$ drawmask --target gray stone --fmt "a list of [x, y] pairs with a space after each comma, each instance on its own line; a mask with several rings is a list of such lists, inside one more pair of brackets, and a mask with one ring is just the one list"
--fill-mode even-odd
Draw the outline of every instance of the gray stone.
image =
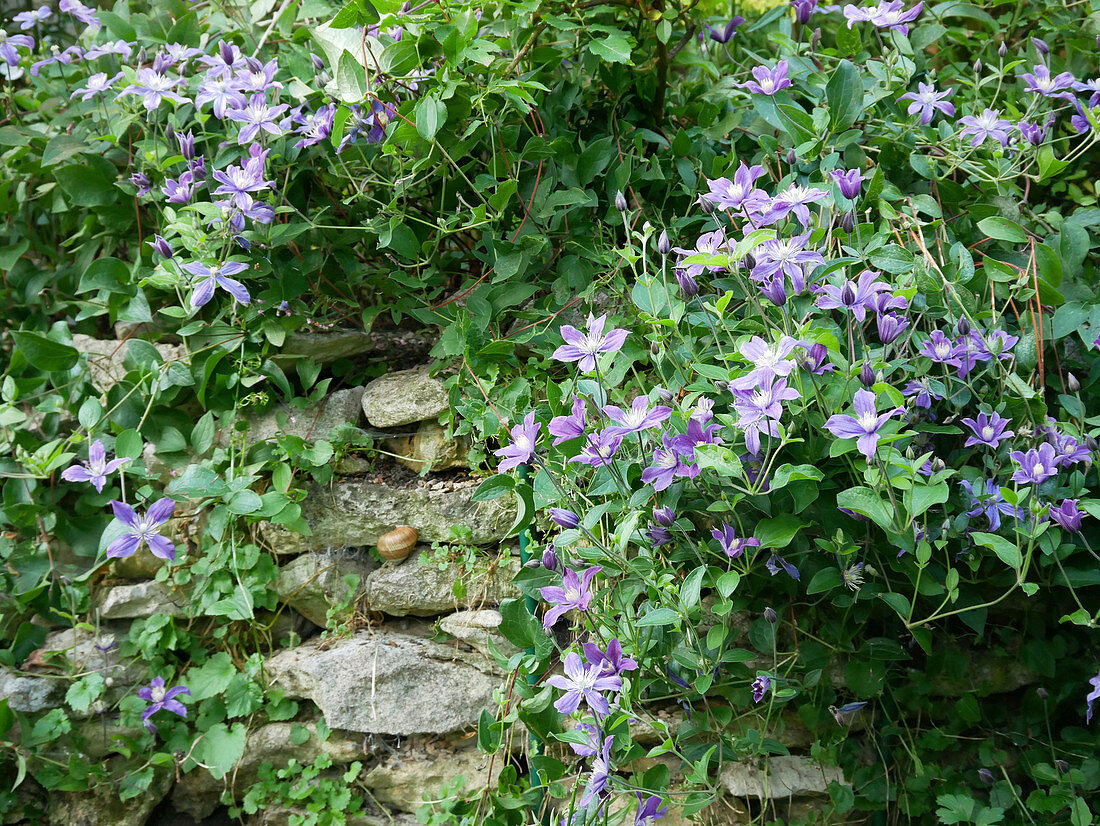
[[439, 626], [442, 631], [482, 652], [488, 657], [492, 657], [490, 643], [503, 655], [508, 657], [520, 650], [498, 632], [502, 619], [500, 612], [490, 609], [461, 611], [445, 616], [439, 621]]
[[56, 826], [144, 826], [153, 810], [166, 795], [171, 784], [172, 774], [165, 767], [154, 770], [154, 775], [149, 787], [145, 792], [125, 801], [121, 801], [114, 783], [100, 783], [87, 792], [67, 792], [51, 791], [47, 799], [46, 823]]
[[323, 332], [299, 332], [288, 334], [276, 360], [286, 360], [305, 357], [322, 364], [326, 364], [341, 358], [354, 357], [373, 350], [375, 345], [371, 334], [362, 330], [335, 330]]
[[759, 762], [737, 762], [725, 764], [718, 780], [730, 795], [743, 798], [772, 799], [827, 793], [830, 782], [846, 784], [843, 774], [837, 767], [820, 764], [807, 757], [795, 755], [773, 756]]
[[495, 785], [506, 760], [498, 755], [496, 761], [481, 753], [472, 743], [464, 747], [448, 741], [412, 742], [408, 747], [393, 753], [368, 771], [362, 781], [376, 801], [404, 812], [415, 813], [426, 799], [438, 799], [442, 788], [462, 777], [465, 792], [473, 793]]
[[[345, 553], [326, 554], [322, 553], [308, 553], [296, 558], [280, 568], [275, 590], [281, 600], [315, 624], [326, 628], [331, 627], [327, 617], [331, 608], [347, 603], [350, 609], [356, 592], [362, 588], [369, 573], [375, 566], [365, 554]], [[344, 581], [344, 577], [350, 575], [359, 576], [358, 586], [351, 586]]]
[[111, 587], [104, 597], [99, 607], [99, 616], [103, 620], [147, 617], [156, 614], [167, 614], [174, 617], [184, 617], [186, 601], [181, 595], [174, 595], [167, 586], [153, 580], [127, 585], [118, 585]]
[[397, 462], [417, 472], [427, 471], [436, 472], [455, 467], [467, 467], [468, 440], [463, 437], [457, 438], [448, 438], [444, 427], [433, 421], [420, 422], [415, 434], [387, 439], [384, 444], [387, 450], [395, 454]]
[[440, 734], [464, 729], [475, 724], [482, 710], [490, 706], [499, 680], [466, 663], [456, 661], [454, 652], [444, 645], [411, 634], [375, 628], [341, 640], [317, 640], [278, 653], [267, 661], [266, 674], [291, 697], [311, 699], [320, 709], [328, 726], [355, 732], [398, 735], [422, 733]]
[[[73, 335], [73, 347], [87, 356], [92, 383], [102, 392], [106, 392], [125, 377], [132, 368], [131, 363], [126, 363], [126, 357], [132, 342], [125, 340], [101, 340], [82, 334]], [[160, 343], [152, 345], [165, 363], [179, 361], [185, 364], [189, 364], [189, 355], [184, 345], [176, 345]]]
[[[487, 559], [471, 572], [458, 563], [453, 563], [442, 569], [426, 560], [424, 546], [418, 546], [408, 558], [400, 563], [384, 565], [372, 574], [366, 583], [365, 600], [368, 608], [394, 616], [433, 616], [461, 609], [497, 605], [505, 598], [519, 596], [519, 591], [510, 583], [518, 571], [519, 563], [515, 558], [501, 558]], [[460, 598], [454, 597], [455, 582], [463, 582], [464, 595]]]
[[[309, 822], [310, 812], [305, 809], [299, 809], [278, 805], [266, 807], [263, 812], [252, 816], [245, 822], [245, 826], [290, 826], [293, 818], [297, 817], [296, 823]], [[346, 816], [344, 822], [346, 826], [421, 826], [418, 818], [413, 815], [372, 810], [368, 812]]]
[[10, 708], [21, 713], [35, 713], [61, 705], [69, 682], [55, 677], [28, 675], [6, 665], [0, 665], [0, 699], [6, 699]]
[[247, 417], [248, 429], [244, 432], [224, 428], [220, 434], [220, 442], [227, 445], [232, 437], [238, 437], [247, 446], [272, 439], [280, 434], [295, 436], [311, 442], [328, 438], [332, 429], [344, 426], [357, 426], [362, 416], [361, 401], [364, 388], [358, 387], [331, 393], [319, 402], [304, 408], [290, 408], [284, 405]]
[[273, 550], [279, 554], [297, 554], [312, 550], [375, 545], [380, 536], [403, 524], [417, 528], [421, 541], [450, 541], [452, 526], [465, 525], [471, 530], [470, 545], [491, 545], [501, 540], [514, 522], [516, 511], [514, 499], [508, 496], [485, 502], [472, 502], [471, 498], [476, 489], [476, 479], [466, 486], [447, 489], [433, 489], [427, 485], [404, 489], [358, 479], [337, 478], [330, 486], [307, 485], [301, 513], [310, 527], [313, 536], [304, 536], [270, 523], [263, 523], [262, 530]]
[[435, 418], [448, 408], [448, 394], [441, 382], [429, 376], [429, 365], [424, 365], [416, 368], [389, 373], [374, 380], [367, 385], [362, 400], [362, 407], [369, 423], [375, 427], [395, 427]]

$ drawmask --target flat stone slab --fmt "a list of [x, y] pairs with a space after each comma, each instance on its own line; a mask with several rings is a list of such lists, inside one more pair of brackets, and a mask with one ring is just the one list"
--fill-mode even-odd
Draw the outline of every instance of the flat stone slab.
[[345, 426], [357, 427], [362, 417], [361, 400], [364, 388], [356, 387], [331, 393], [322, 400], [305, 408], [291, 408], [284, 405], [248, 417], [249, 428], [243, 432], [223, 429], [219, 435], [221, 444], [226, 445], [235, 437], [242, 439], [247, 446], [275, 438], [279, 434], [297, 436], [309, 442], [327, 439], [334, 428]]
[[846, 784], [843, 774], [838, 767], [820, 764], [804, 755], [773, 756], [759, 762], [738, 762], [726, 764], [718, 780], [730, 795], [741, 798], [774, 799], [827, 793], [830, 782]]
[[167, 614], [174, 617], [186, 617], [185, 601], [171, 592], [168, 587], [154, 580], [150, 580], [128, 585], [117, 585], [108, 590], [99, 607], [100, 618], [105, 620], [116, 619], [128, 619], [146, 617], [156, 614]]
[[400, 426], [435, 418], [448, 408], [448, 395], [442, 383], [429, 375], [429, 366], [425, 365], [412, 369], [393, 372], [375, 379], [366, 386], [362, 399], [362, 408], [371, 426], [386, 428]]
[[[461, 609], [498, 605], [503, 599], [521, 595], [510, 583], [518, 570], [519, 561], [512, 558], [480, 561], [472, 572], [456, 562], [442, 568], [430, 562], [423, 562], [424, 547], [420, 545], [408, 559], [396, 564], [385, 564], [372, 574], [366, 584], [364, 597], [368, 608], [394, 616], [433, 616]], [[454, 587], [457, 581], [464, 585], [464, 595], [459, 597], [454, 596]]]
[[273, 551], [278, 554], [299, 554], [304, 552], [375, 545], [379, 537], [401, 525], [409, 525], [417, 529], [421, 541], [451, 541], [451, 526], [465, 525], [472, 531], [469, 543], [480, 546], [491, 545], [502, 540], [515, 520], [516, 510], [513, 497], [504, 497], [486, 502], [473, 502], [471, 498], [477, 487], [476, 479], [463, 486], [440, 489], [423, 486], [400, 488], [353, 478], [341, 478], [327, 486], [309, 485], [302, 505], [302, 515], [312, 530], [312, 536], [297, 534], [277, 525], [264, 523], [262, 530]]
[[[349, 554], [337, 554], [309, 553], [298, 557], [281, 567], [274, 589], [281, 600], [318, 626], [329, 628], [328, 617], [329, 611], [339, 605], [348, 604], [351, 608], [356, 591], [361, 590], [370, 572], [375, 566], [365, 553]], [[349, 575], [359, 576], [358, 587], [351, 587], [343, 578]]]
[[[132, 341], [123, 340], [98, 339], [82, 334], [75, 334], [73, 338], [73, 347], [87, 356], [92, 383], [102, 392], [106, 392], [125, 377], [132, 368], [125, 361]], [[152, 345], [164, 362], [177, 361], [187, 364], [190, 357], [184, 345], [178, 345], [157, 343]]]
[[499, 680], [466, 663], [456, 660], [454, 650], [424, 637], [376, 628], [339, 641], [314, 641], [277, 653], [266, 662], [266, 673], [289, 697], [310, 699], [319, 707], [329, 727], [356, 732], [407, 736], [416, 733], [444, 734], [474, 726], [482, 710], [491, 706]]

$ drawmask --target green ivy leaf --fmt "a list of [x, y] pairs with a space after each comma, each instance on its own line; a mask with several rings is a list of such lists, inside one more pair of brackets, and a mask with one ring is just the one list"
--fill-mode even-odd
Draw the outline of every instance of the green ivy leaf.
[[56, 341], [38, 333], [14, 329], [11, 333], [18, 350], [32, 366], [45, 372], [57, 372], [70, 369], [79, 361], [79, 352], [72, 346]]

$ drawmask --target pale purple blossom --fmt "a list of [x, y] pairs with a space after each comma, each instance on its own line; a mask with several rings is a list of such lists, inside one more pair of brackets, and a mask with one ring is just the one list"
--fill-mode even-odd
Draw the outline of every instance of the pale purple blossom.
[[1019, 76], [1026, 84], [1025, 91], [1035, 93], [1048, 98], [1060, 98], [1069, 101], [1074, 101], [1073, 91], [1077, 81], [1069, 71], [1052, 76], [1049, 67], [1043, 64], [1036, 64], [1031, 73], [1024, 73]]
[[672, 412], [671, 408], [660, 405], [650, 408], [648, 398], [644, 396], [639, 396], [634, 399], [630, 408], [626, 410], [609, 404], [603, 408], [603, 412], [618, 425], [607, 428], [607, 434], [624, 436], [629, 434], [642, 432], [656, 427], [669, 418]]
[[106, 478], [131, 460], [127, 458], [117, 458], [107, 461], [105, 448], [102, 442], [96, 438], [89, 447], [88, 462], [81, 465], [74, 464], [62, 472], [62, 478], [71, 482], [88, 482], [96, 489], [97, 493], [101, 493], [106, 483]]
[[313, 113], [299, 114], [293, 119], [298, 126], [294, 133], [304, 136], [295, 145], [296, 149], [301, 149], [318, 144], [330, 137], [334, 124], [336, 108], [333, 104], [327, 104]]
[[528, 412], [521, 423], [511, 428], [511, 443], [495, 451], [494, 455], [504, 458], [498, 465], [498, 472], [503, 472], [517, 467], [530, 461], [535, 452], [541, 424], [536, 422], [534, 412]]
[[59, 5], [59, 11], [69, 14], [81, 22], [89, 26], [98, 26], [100, 23], [99, 17], [95, 14], [95, 10], [85, 5], [79, 0], [60, 0]]
[[105, 43], [94, 45], [88, 49], [84, 56], [85, 60], [91, 60], [110, 55], [117, 55], [125, 61], [129, 59], [136, 43], [122, 39], [112, 41], [109, 41]]
[[754, 66], [751, 73], [756, 80], [734, 84], [755, 94], [771, 96], [784, 89], [791, 87], [792, 83], [788, 77], [788, 61], [780, 60], [773, 70], [763, 66]]
[[219, 41], [217, 54], [202, 57], [201, 62], [208, 67], [208, 76], [216, 78], [232, 76], [239, 70], [246, 66], [246, 58], [235, 44]]
[[744, 359], [752, 363], [753, 368], [749, 373], [729, 383], [731, 390], [751, 390], [766, 383], [769, 387], [775, 378], [787, 378], [797, 366], [797, 359], [790, 357], [795, 350], [806, 347], [805, 342], [783, 334], [777, 343], [770, 344], [758, 336], [754, 336], [740, 346], [739, 352]]
[[279, 123], [279, 116], [289, 108], [287, 104], [270, 105], [263, 93], [252, 94], [247, 106], [228, 109], [226, 115], [229, 120], [244, 124], [238, 134], [238, 144], [252, 143], [261, 131], [277, 137], [284, 133]]
[[878, 280], [881, 273], [870, 270], [863, 270], [855, 281], [845, 280], [840, 284], [824, 284], [817, 288], [821, 292], [815, 304], [822, 309], [841, 309], [852, 314], [860, 322], [864, 322], [868, 310], [876, 311], [878, 295], [884, 291], [890, 291], [889, 285]]
[[786, 378], [778, 378], [773, 382], [768, 382], [754, 388], [734, 389], [734, 408], [739, 416], [736, 426], [744, 431], [747, 451], [755, 456], [760, 453], [762, 433], [774, 438], [779, 436], [778, 423], [782, 415], [782, 402], [800, 398], [799, 392], [794, 388], [787, 386]]
[[643, 792], [635, 791], [638, 802], [638, 808], [636, 812], [634, 826], [653, 826], [655, 821], [662, 818], [667, 814], [668, 806], [661, 806], [662, 798], [658, 795], [651, 795], [643, 798]]
[[597, 318], [589, 313], [586, 332], [582, 333], [570, 325], [564, 325], [559, 332], [567, 344], [559, 346], [552, 355], [555, 360], [566, 362], [578, 362], [578, 369], [583, 373], [590, 373], [597, 369], [597, 355], [617, 352], [625, 343], [628, 334], [625, 329], [613, 329], [605, 333], [604, 328], [608, 316], [604, 315]]
[[553, 447], [567, 441], [584, 436], [586, 432], [586, 404], [584, 400], [574, 394], [571, 412], [569, 416], [558, 416], [553, 418], [548, 426], [549, 433], [554, 436]]
[[907, 317], [898, 315], [893, 313], [879, 313], [876, 317], [876, 324], [878, 333], [880, 340], [883, 344], [889, 344], [897, 340], [904, 331], [908, 328], [910, 323]]
[[684, 462], [679, 452], [674, 448], [669, 435], [665, 434], [663, 441], [663, 447], [654, 449], [652, 463], [642, 471], [641, 479], [644, 484], [652, 484], [655, 491], [659, 492], [667, 489], [677, 477], [695, 475], [692, 471]]
[[556, 507], [550, 507], [549, 513], [551, 520], [561, 527], [569, 529], [576, 528], [580, 525], [580, 517], [574, 512], [570, 510]]
[[167, 178], [163, 186], [163, 191], [166, 197], [166, 202], [174, 204], [185, 204], [190, 203], [197, 189], [204, 186], [203, 182], [195, 180], [194, 174], [190, 171], [184, 171], [177, 180]]
[[958, 367], [962, 364], [959, 358], [960, 349], [958, 344], [950, 339], [941, 330], [934, 330], [921, 347], [920, 352], [934, 362]]
[[613, 638], [608, 644], [606, 652], [601, 650], [595, 643], [587, 642], [581, 646], [585, 657], [590, 664], [599, 668], [602, 673], [617, 676], [629, 671], [638, 670], [638, 664], [634, 659], [623, 656], [622, 647], [618, 638]]
[[967, 115], [958, 120], [964, 127], [959, 133], [960, 140], [971, 136], [971, 146], [977, 147], [992, 137], [1003, 146], [1007, 147], [1009, 143], [1009, 131], [1012, 127], [1011, 122], [1000, 117], [1000, 111], [986, 108], [980, 116]]
[[810, 224], [810, 215], [808, 204], [820, 201], [827, 197], [829, 193], [825, 190], [814, 187], [807, 187], [793, 182], [782, 192], [776, 195], [771, 204], [762, 217], [761, 222], [766, 225], [777, 223], [792, 212], [804, 229]]
[[149, 719], [152, 715], [163, 709], [183, 718], [187, 718], [187, 710], [180, 701], [175, 698], [182, 694], [192, 694], [188, 688], [181, 686], [166, 688], [164, 677], [158, 676], [153, 679], [148, 687], [144, 687], [138, 690], [138, 696], [150, 703], [142, 712], [143, 726], [151, 733], [155, 733], [155, 727]]
[[826, 421], [825, 426], [837, 438], [857, 438], [857, 447], [869, 462], [874, 459], [881, 436], [881, 432], [886, 423], [895, 416], [905, 412], [902, 407], [892, 408], [880, 414], [876, 408], [876, 394], [866, 388], [855, 391], [854, 404], [855, 415], [835, 414]]
[[595, 714], [606, 715], [610, 713], [609, 702], [602, 692], [622, 690], [622, 682], [620, 677], [604, 673], [601, 665], [586, 665], [577, 653], [571, 652], [565, 656], [563, 664], [564, 675], [554, 675], [548, 678], [546, 684], [567, 692], [554, 703], [555, 708], [562, 714], [573, 714], [578, 708], [583, 700]]
[[118, 79], [122, 77], [122, 73], [118, 73], [111, 78], [105, 73], [101, 72], [92, 75], [87, 78], [85, 86], [78, 88], [71, 93], [70, 97], [80, 97], [83, 102], [94, 96], [100, 94], [109, 90]]
[[739, 537], [734, 528], [724, 522], [720, 528], [712, 529], [711, 534], [719, 543], [722, 551], [733, 560], [742, 556], [747, 548], [760, 546], [760, 541], [753, 537]]
[[1078, 499], [1065, 499], [1056, 507], [1052, 505], [1048, 508], [1048, 516], [1056, 523], [1070, 532], [1079, 532], [1084, 514], [1078, 507]]
[[954, 89], [947, 89], [943, 91], [937, 91], [932, 83], [918, 82], [918, 91], [906, 93], [898, 98], [899, 102], [903, 100], [910, 100], [911, 102], [907, 110], [908, 114], [912, 115], [920, 112], [920, 122], [926, 126], [930, 124], [937, 110], [948, 117], [955, 117], [955, 106], [946, 99], [953, 94]]
[[602, 570], [602, 566], [592, 566], [580, 573], [568, 568], [564, 572], [562, 586], [547, 586], [539, 589], [540, 597], [553, 606], [544, 614], [543, 623], [545, 628], [550, 628], [562, 616], [572, 610], [587, 611], [592, 601], [591, 582], [596, 574]]
[[1100, 672], [1097, 676], [1090, 678], [1089, 682], [1094, 688], [1085, 698], [1087, 706], [1086, 717], [1086, 723], [1090, 723], [1093, 713], [1093, 702], [1100, 698]]
[[757, 703], [761, 702], [765, 695], [771, 690], [772, 682], [769, 676], [765, 675], [758, 675], [752, 684], [753, 701]]
[[805, 288], [808, 274], [817, 266], [825, 263], [823, 256], [818, 251], [805, 249], [810, 237], [808, 232], [802, 235], [768, 240], [761, 244], [753, 250], [755, 265], [751, 271], [751, 277], [760, 283], [770, 278], [781, 276], [790, 280], [794, 294], [801, 294]]
[[106, 557], [111, 558], [120, 558], [129, 557], [145, 545], [153, 555], [161, 559], [174, 560], [176, 551], [174, 542], [160, 534], [161, 528], [170, 520], [176, 503], [170, 498], [162, 498], [148, 508], [144, 516], [139, 517], [133, 508], [127, 504], [116, 500], [110, 502], [116, 521], [129, 529], [111, 543], [106, 550]]
[[761, 213], [769, 201], [767, 193], [755, 187], [755, 181], [766, 173], [760, 164], [749, 167], [742, 160], [732, 179], [722, 178], [707, 181], [709, 192], [702, 194], [701, 199], [714, 204], [717, 208], [722, 210], [733, 209], [742, 210], [745, 214], [756, 215]]
[[240, 209], [246, 210], [253, 205], [253, 193], [274, 186], [274, 181], [264, 179], [262, 165], [253, 158], [239, 165], [230, 165], [224, 170], [213, 170], [212, 177], [222, 185], [214, 190], [213, 195], [229, 195], [234, 205]]
[[1056, 475], [1059, 465], [1057, 456], [1054, 448], [1051, 444], [1045, 442], [1037, 448], [1029, 449], [1026, 453], [1022, 451], [1014, 451], [1009, 454], [1011, 459], [1016, 463], [1017, 468], [1012, 477], [1012, 481], [1022, 484], [1041, 484]]
[[220, 287], [231, 295], [235, 301], [246, 305], [250, 303], [250, 297], [246, 288], [238, 281], [230, 277], [246, 271], [248, 267], [246, 263], [229, 261], [219, 266], [210, 266], [197, 261], [192, 261], [181, 265], [182, 269], [198, 279], [194, 286], [191, 302], [192, 308], [196, 309], [203, 306], [210, 301], [214, 294], [216, 287]]
[[141, 97], [143, 105], [149, 112], [158, 108], [163, 100], [167, 99], [177, 103], [187, 103], [190, 99], [179, 94], [173, 90], [183, 83], [183, 78], [171, 78], [155, 71], [151, 68], [142, 68], [137, 71], [136, 82], [124, 88], [116, 98], [120, 98], [126, 95], [137, 95]]
[[602, 467], [610, 465], [623, 440], [622, 436], [609, 433], [606, 429], [599, 432], [588, 434], [586, 442], [580, 454], [568, 459], [570, 463], [586, 464], [592, 467]]
[[27, 30], [33, 28], [40, 23], [44, 22], [52, 16], [52, 12], [49, 6], [43, 5], [34, 10], [21, 12], [13, 16], [13, 22], [19, 23], [22, 30]]
[[1004, 499], [1000, 487], [993, 478], [983, 480], [977, 480], [976, 485], [964, 479], [958, 484], [965, 489], [971, 500], [971, 509], [965, 513], [971, 518], [983, 515], [987, 517], [989, 530], [995, 532], [1001, 528], [1001, 515], [1012, 516], [1018, 516], [1018, 510]]
[[199, 88], [195, 98], [196, 108], [200, 109], [207, 103], [211, 103], [214, 116], [222, 120], [230, 109], [243, 109], [247, 104], [244, 96], [237, 87], [236, 83], [232, 76], [217, 75], [213, 77], [209, 72]]
[[723, 230], [719, 229], [709, 233], [705, 233], [698, 238], [694, 249], [676, 247], [672, 250], [682, 256], [677, 264], [678, 272], [683, 271], [693, 284], [695, 278], [706, 272], [726, 272], [726, 267], [715, 264], [685, 264], [684, 259], [688, 257], [701, 254], [706, 255], [715, 255], [730, 252], [734, 246], [732, 242], [727, 239]]
[[830, 174], [844, 197], [850, 200], [856, 199], [859, 195], [862, 183], [867, 178], [861, 174], [860, 169], [852, 169], [850, 170], [833, 170]]
[[82, 49], [78, 46], [71, 46], [61, 51], [58, 46], [54, 45], [51, 48], [50, 55], [31, 64], [30, 71], [31, 75], [37, 77], [42, 68], [57, 63], [63, 65], [69, 65], [82, 57]]
[[28, 35], [17, 35], [0, 35], [0, 60], [11, 66], [17, 66], [21, 59], [18, 53], [18, 48], [23, 48], [29, 51], [33, 50], [35, 43], [34, 38]]
[[237, 73], [236, 78], [241, 91], [248, 94], [265, 93], [282, 89], [284, 85], [274, 79], [278, 71], [278, 63], [275, 57], [265, 64], [255, 58], [245, 57], [245, 68]]
[[993, 414], [979, 413], [976, 419], [972, 418], [966, 418], [962, 420], [974, 433], [965, 440], [964, 447], [984, 445], [994, 448], [998, 447], [1001, 441], [1009, 438], [1014, 435], [1014, 431], [1005, 429], [1011, 424], [1011, 420], [1003, 418], [994, 411]]

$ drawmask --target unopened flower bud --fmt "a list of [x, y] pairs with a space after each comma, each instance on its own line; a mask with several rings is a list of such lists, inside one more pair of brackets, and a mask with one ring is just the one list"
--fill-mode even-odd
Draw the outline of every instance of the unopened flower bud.
[[714, 212], [715, 206], [712, 202], [706, 199], [701, 198], [697, 200], [701, 210], [704, 214], [710, 214]]
[[177, 133], [176, 138], [181, 154], [185, 160], [190, 161], [195, 160], [194, 136], [192, 132], [188, 131], [187, 133]]
[[786, 160], [787, 164], [792, 166], [798, 161], [797, 156], [793, 148], [787, 152], [786, 156]]
[[1060, 758], [1056, 760], [1056, 767], [1059, 773], [1063, 774], [1067, 773], [1070, 769], [1068, 762]]
[[1090, 451], [1096, 451], [1100, 445], [1095, 438], [1091, 437], [1086, 437], [1085, 443]]
[[1044, 40], [1032, 36], [1031, 41], [1040, 55], [1047, 56], [1051, 50], [1049, 46]]
[[855, 304], [856, 298], [856, 294], [851, 282], [846, 281], [841, 292], [841, 301], [846, 306], [851, 306]]
[[822, 38], [822, 33], [820, 27], [817, 27], [813, 32], [810, 39], [810, 51], [815, 51]]
[[671, 527], [676, 522], [676, 515], [672, 508], [667, 506], [654, 508], [653, 513], [653, 518], [656, 523], [664, 527]]
[[553, 507], [549, 509], [550, 519], [560, 526], [567, 529], [579, 527], [580, 522], [580, 517], [574, 512], [567, 509]]
[[671, 404], [674, 399], [674, 394], [666, 388], [660, 387], [655, 390], [661, 403], [666, 405]]
[[855, 217], [854, 212], [849, 210], [843, 214], [841, 221], [841, 225], [846, 233], [851, 234], [855, 228]]
[[671, 249], [671, 245], [666, 231], [663, 229], [658, 237], [657, 244], [657, 250], [660, 255], [667, 255]]
[[325, 68], [325, 63], [322, 58], [315, 54], [311, 54], [311, 60], [314, 70], [317, 72], [323, 71]]
[[1045, 687], [1040, 686], [1036, 689], [1036, 693], [1039, 698], [1044, 701], [1048, 699], [1048, 693]]
[[865, 362], [860, 371], [859, 378], [864, 387], [870, 389], [875, 383], [875, 374], [869, 363]]
[[614, 201], [616, 209], [622, 212], [627, 211], [628, 207], [627, 201], [625, 196], [621, 190], [617, 190]]
[[995, 781], [995, 778], [992, 772], [986, 768], [981, 768], [978, 773], [981, 780], [987, 785], [993, 785]]
[[560, 570], [560, 565], [553, 543], [551, 543], [544, 551], [542, 555], [542, 564], [544, 568], [555, 572]]
[[176, 138], [176, 132], [174, 128], [170, 123], [165, 128], [165, 138], [169, 143]]
[[143, 45], [139, 50], [136, 59], [136, 64], [140, 66], [146, 62], [147, 58], [147, 54], [146, 50]]
[[166, 240], [158, 234], [154, 236], [154, 241], [149, 243], [153, 250], [166, 259], [171, 259], [173, 256], [173, 250]]
[[1079, 392], [1081, 388], [1080, 382], [1072, 372], [1069, 372], [1067, 376], [1066, 386], [1070, 393], [1074, 393], [1075, 394]]
[[766, 621], [774, 625], [778, 620], [778, 616], [775, 610], [770, 607], [764, 609], [763, 615]]
[[772, 278], [760, 286], [762, 294], [766, 297], [776, 306], [783, 306], [787, 300], [783, 276], [780, 276]]
[[750, 252], [747, 252], [743, 261], [744, 265], [747, 269], [751, 270], [755, 268], [757, 264], [757, 261], [754, 255]]
[[983, 68], [983, 64], [980, 58], [974, 61], [973, 70], [975, 74], [980, 74]]
[[1007, 54], [1007, 45], [1003, 40], [999, 45], [997, 53], [1000, 58], [1004, 58]]
[[969, 322], [965, 317], [961, 317], [957, 323], [956, 328], [959, 336], [967, 336], [970, 332], [972, 328]]

